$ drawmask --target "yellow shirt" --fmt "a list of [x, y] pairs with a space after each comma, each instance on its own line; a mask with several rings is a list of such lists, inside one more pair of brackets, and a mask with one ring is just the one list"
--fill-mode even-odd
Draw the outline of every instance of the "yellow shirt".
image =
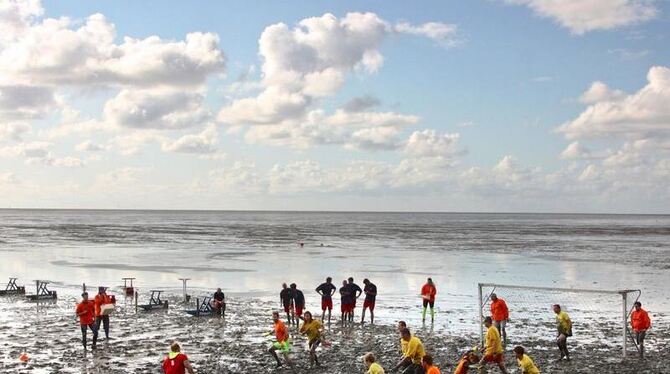
[[320, 337], [321, 334], [319, 330], [323, 327], [322, 323], [320, 321], [316, 320], [312, 320], [312, 321], [308, 323], [304, 323], [299, 330], [307, 335], [309, 340], [311, 341]]
[[536, 365], [535, 365], [533, 361], [528, 355], [524, 354], [521, 359], [517, 359], [518, 364], [523, 374], [540, 374], [540, 372]]
[[404, 353], [404, 357], [408, 357], [411, 358], [414, 364], [421, 364], [422, 359], [425, 354], [425, 351], [422, 343], [419, 338], [413, 336], [407, 343], [407, 347]]
[[400, 341], [401, 353], [404, 355], [406, 353], [408, 342], [401, 338]]
[[368, 374], [385, 374], [384, 370], [379, 364], [375, 362], [370, 365], [369, 370], [365, 373]]
[[559, 333], [566, 333], [566, 334], [571, 332], [572, 324], [572, 323], [569, 316], [568, 315], [565, 311], [561, 311], [556, 315], [557, 326]]
[[500, 354], [504, 352], [503, 349], [500, 335], [497, 329], [493, 325], [488, 328], [486, 335], [486, 347], [485, 354], [487, 355]]

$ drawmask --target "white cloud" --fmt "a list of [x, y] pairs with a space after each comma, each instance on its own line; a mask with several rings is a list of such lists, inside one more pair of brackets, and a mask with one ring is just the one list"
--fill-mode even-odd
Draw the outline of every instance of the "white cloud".
[[405, 145], [404, 150], [405, 153], [413, 157], [445, 157], [452, 156], [457, 153], [456, 146], [460, 136], [458, 133], [447, 133], [439, 134], [437, 131], [430, 129], [419, 131], [414, 131], [410, 136]]
[[581, 35], [587, 32], [597, 30], [607, 30], [637, 24], [654, 18], [658, 12], [654, 5], [650, 1], [642, 0], [502, 0], [509, 4], [524, 5], [530, 8], [538, 16], [552, 19], [562, 26], [568, 29], [574, 34]]
[[393, 27], [396, 32], [423, 36], [431, 39], [444, 46], [453, 46], [459, 43], [458, 42], [455, 37], [457, 30], [457, 25], [449, 24], [438, 22], [429, 22], [415, 26], [405, 22], [400, 22]]
[[29, 124], [22, 122], [10, 122], [8, 123], [0, 123], [0, 142], [5, 141], [11, 140], [16, 141], [21, 141], [23, 136], [24, 135], [29, 132], [32, 128]]
[[42, 87], [22, 85], [0, 85], [0, 120], [32, 119], [44, 116], [47, 111], [56, 105], [53, 89], [48, 87]]
[[588, 90], [583, 93], [580, 98], [580, 102], [587, 104], [592, 104], [603, 101], [615, 101], [619, 100], [625, 96], [624, 92], [617, 90], [613, 90], [608, 87], [605, 83], [598, 81], [594, 81]]
[[566, 148], [559, 156], [560, 159], [568, 160], [581, 159], [586, 159], [591, 158], [591, 151], [579, 144], [579, 142], [571, 142]]
[[131, 90], [125, 89], [120, 91], [118, 95], [107, 102], [104, 107], [104, 116], [106, 121], [113, 125], [139, 129], [153, 129], [172, 130], [198, 126], [209, 120], [211, 115], [204, 105], [204, 96], [198, 93], [172, 90]]
[[84, 140], [86, 141], [82, 142], [75, 146], [75, 150], [82, 152], [97, 152], [105, 150], [105, 147], [101, 145], [93, 143], [91, 140]]
[[209, 125], [205, 130], [198, 134], [193, 134], [185, 135], [174, 141], [170, 140], [164, 141], [161, 146], [162, 150], [168, 152], [204, 154], [211, 154], [217, 152], [216, 145], [218, 142], [218, 133], [216, 129], [213, 125]]
[[[575, 119], [560, 126], [558, 130], [570, 139], [609, 137], [621, 137], [639, 139], [655, 136], [670, 137], [670, 82], [670, 69], [666, 67], [656, 66], [650, 69], [647, 76], [648, 84], [636, 93], [613, 99], [609, 90], [602, 90], [605, 94], [592, 96], [593, 103], [587, 108]], [[618, 92], [616, 96], [623, 96]]]
[[360, 112], [364, 111], [381, 104], [378, 98], [370, 95], [366, 95], [359, 97], [355, 97], [349, 100], [342, 106], [342, 110], [346, 112]]

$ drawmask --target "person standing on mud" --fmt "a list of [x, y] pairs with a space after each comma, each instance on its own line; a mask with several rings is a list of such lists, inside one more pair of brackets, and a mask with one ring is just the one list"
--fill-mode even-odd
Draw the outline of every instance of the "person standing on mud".
[[323, 322], [324, 320], [326, 309], [328, 310], [328, 322], [330, 325], [331, 319], [331, 314], [333, 306], [332, 297], [338, 289], [332, 284], [332, 277], [327, 277], [325, 282], [320, 285], [316, 288], [316, 292], [321, 296], [322, 300], [321, 304], [322, 312], [322, 316], [321, 321]]
[[634, 310], [631, 314], [631, 325], [633, 330], [635, 334], [635, 339], [639, 349], [640, 358], [644, 358], [644, 341], [646, 332], [651, 326], [651, 320], [646, 310], [642, 309], [642, 305], [639, 301], [634, 303]]
[[343, 326], [349, 318], [351, 307], [351, 293], [350, 288], [346, 280], [343, 279], [342, 286], [339, 291], [341, 298], [341, 310], [342, 315], [341, 317]]
[[561, 310], [561, 306], [558, 304], [553, 305], [553, 310], [556, 314], [557, 330], [557, 345], [560, 351], [560, 356], [559, 360], [566, 358], [569, 362], [570, 358], [567, 346], [567, 338], [572, 336], [572, 323], [569, 316], [566, 312]]
[[377, 287], [367, 279], [364, 279], [363, 284], [364, 282], [364, 288], [365, 298], [362, 313], [361, 323], [364, 323], [365, 317], [365, 313], [366, 309], [370, 309], [371, 324], [375, 323], [374, 322], [374, 312], [375, 304], [377, 293]]
[[213, 299], [212, 299], [214, 310], [216, 314], [222, 316], [220, 317], [225, 317], [226, 306], [225, 299], [225, 295], [222, 291], [221, 288], [217, 288], [217, 290], [213, 295]]
[[355, 283], [354, 282], [354, 278], [349, 276], [348, 280], [348, 284], [351, 294], [351, 304], [350, 308], [349, 321], [353, 323], [354, 317], [354, 313], [356, 305], [356, 300], [360, 297], [363, 292], [363, 290]]
[[187, 370], [189, 374], [194, 374], [195, 372], [190, 363], [187, 356], [180, 352], [180, 347], [178, 343], [175, 342], [171, 344], [171, 349], [168, 355], [163, 362], [162, 366], [164, 374], [185, 374]]
[[317, 347], [321, 344], [323, 337], [323, 324], [319, 321], [313, 319], [311, 312], [307, 311], [304, 316], [304, 322], [299, 331], [303, 334], [307, 335], [308, 339], [308, 343], [310, 358], [310, 368], [314, 367], [315, 364], [319, 368], [321, 365], [316, 354]]
[[86, 351], [87, 345], [87, 329], [90, 328], [93, 334], [93, 342], [91, 348], [96, 349], [98, 333], [95, 323], [95, 301], [89, 300], [87, 292], [82, 292], [82, 300], [76, 307], [76, 314], [79, 318], [82, 335], [82, 343]]
[[295, 314], [293, 315], [293, 319], [296, 326], [299, 326], [299, 320], [302, 319], [302, 314], [305, 307], [305, 298], [303, 293], [301, 290], [297, 289], [297, 285], [293, 282], [290, 286], [292, 298], [295, 309]]
[[290, 311], [292, 308], [292, 298], [291, 291], [288, 287], [286, 283], [282, 283], [282, 289], [280, 293], [280, 305], [283, 309], [286, 314], [286, 319], [290, 326], [291, 320]]
[[102, 321], [105, 334], [106, 340], [110, 340], [109, 334], [110, 324], [110, 320], [109, 315], [102, 315], [102, 306], [108, 304], [115, 304], [115, 299], [111, 297], [106, 294], [106, 287], [99, 287], [99, 291], [95, 298], [95, 302], [96, 328], [99, 332], [100, 325]]
[[498, 329], [502, 336], [503, 343], [505, 346], [507, 342], [506, 327], [507, 320], [509, 319], [509, 311], [506, 302], [502, 299], [497, 297], [495, 293], [490, 294], [491, 301], [490, 310], [493, 321], [493, 325]]
[[425, 322], [427, 307], [430, 306], [431, 319], [431, 323], [434, 323], [434, 311], [435, 297], [437, 292], [434, 284], [432, 278], [427, 278], [427, 283], [422, 286], [421, 292], [421, 296], [423, 300], [422, 320], [425, 324]]

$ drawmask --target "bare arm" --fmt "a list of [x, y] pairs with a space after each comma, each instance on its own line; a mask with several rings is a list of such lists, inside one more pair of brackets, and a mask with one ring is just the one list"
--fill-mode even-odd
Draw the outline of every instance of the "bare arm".
[[188, 372], [190, 374], [195, 374], [195, 372], [190, 363], [187, 359], [185, 362], [184, 360], [184, 366]]

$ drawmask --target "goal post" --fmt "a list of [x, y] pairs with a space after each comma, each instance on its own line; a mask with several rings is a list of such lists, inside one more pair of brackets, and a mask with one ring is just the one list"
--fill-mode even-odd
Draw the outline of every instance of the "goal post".
[[560, 288], [486, 283], [478, 283], [478, 308], [480, 331], [480, 344], [484, 344], [484, 328], [482, 324], [484, 317], [490, 315], [490, 298], [493, 293], [506, 302], [510, 311], [510, 322], [507, 327], [508, 335], [514, 341], [517, 334], [532, 335], [540, 339], [551, 336], [554, 319], [550, 307], [554, 304], [558, 304], [570, 315], [576, 330], [576, 339], [591, 334], [594, 340], [600, 339], [598, 345], [608, 345], [612, 348], [620, 346], [622, 350], [622, 358], [626, 358], [628, 342], [631, 341], [633, 346], [639, 350], [629, 327], [628, 321], [636, 303], [642, 294], [640, 289], [611, 290]]

